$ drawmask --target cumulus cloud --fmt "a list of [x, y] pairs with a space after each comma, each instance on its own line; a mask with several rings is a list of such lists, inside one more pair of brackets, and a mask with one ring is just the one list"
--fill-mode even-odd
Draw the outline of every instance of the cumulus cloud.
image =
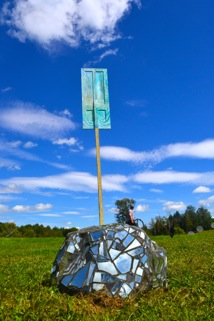
[[33, 148], [38, 146], [39, 145], [30, 141], [26, 142], [23, 146], [24, 148], [29, 149]]
[[53, 114], [49, 112], [43, 108], [34, 105], [30, 103], [16, 102], [17, 103], [12, 103], [5, 108], [1, 108], [0, 113], [0, 127], [12, 131], [28, 135], [42, 139], [50, 140], [57, 139], [64, 133], [75, 129], [75, 125], [70, 119]]
[[69, 150], [75, 152], [82, 150], [83, 150], [83, 148], [79, 142], [78, 139], [77, 139], [73, 137], [69, 138], [60, 138], [56, 140], [55, 139], [52, 143], [56, 145], [66, 145], [70, 147], [73, 146], [73, 148]]
[[58, 139], [52, 142], [53, 144], [62, 145], [66, 145], [71, 146], [76, 144], [77, 143], [77, 139], [73, 137], [72, 137], [68, 139], [64, 138], [65, 139]]
[[135, 209], [135, 212], [144, 212], [149, 210], [149, 206], [147, 205], [143, 205], [139, 204]]
[[12, 208], [12, 211], [17, 212], [33, 212], [47, 210], [51, 209], [53, 207], [52, 204], [45, 204], [41, 203], [39, 204], [33, 205], [33, 206], [17, 205]]
[[164, 205], [163, 210], [168, 212], [173, 211], [182, 211], [186, 209], [186, 206], [182, 201], [178, 202], [168, 201], [164, 203]]
[[92, 44], [103, 45], [108, 44], [112, 41], [120, 37], [119, 31], [117, 31], [117, 26], [122, 17], [130, 11], [132, 3], [140, 6], [140, 0], [53, 0], [16, 0], [12, 1], [6, 1], [2, 9], [0, 22], [8, 26], [10, 35], [17, 38], [24, 43], [28, 39], [36, 42], [45, 48], [50, 48], [51, 45], [59, 41], [67, 44], [72, 47], [76, 47], [80, 45], [81, 41], [83, 40]]
[[194, 192], [192, 193], [209, 193], [213, 191], [208, 187], [204, 186], [200, 186], [198, 187], [192, 191]]
[[[149, 162], [154, 163], [158, 163], [168, 158], [177, 157], [183, 157], [205, 159], [214, 159], [214, 139], [208, 139], [210, 140], [205, 140], [201, 142], [195, 143], [190, 142], [186, 143], [178, 143], [166, 145], [161, 146], [160, 148], [154, 149], [150, 151], [133, 151], [127, 148], [114, 146], [102, 146], [100, 150], [102, 158], [113, 161], [122, 161], [136, 163], [144, 163]], [[95, 155], [97, 150], [92, 149], [89, 153], [91, 155]]]
[[37, 146], [39, 144], [34, 143], [30, 141], [29, 141], [25, 143], [21, 142], [23, 141], [17, 140], [19, 141], [11, 141], [7, 143], [8, 146], [12, 148], [17, 148], [21, 146], [22, 144], [24, 148], [29, 149], [30, 149]]
[[211, 196], [208, 198], [204, 200], [200, 200], [199, 203], [200, 206], [204, 206], [205, 207], [210, 206], [213, 202], [214, 204], [214, 195], [212, 196]]

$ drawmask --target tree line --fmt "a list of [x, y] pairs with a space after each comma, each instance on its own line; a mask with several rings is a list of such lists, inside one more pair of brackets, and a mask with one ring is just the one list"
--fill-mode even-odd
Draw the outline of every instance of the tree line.
[[[144, 225], [143, 228], [148, 234], [153, 235], [167, 235], [173, 232], [173, 234], [182, 234], [190, 232], [197, 232], [198, 227], [202, 227], [204, 231], [211, 229], [211, 225], [214, 221], [209, 210], [203, 207], [196, 208], [190, 205], [189, 205], [182, 215], [178, 210], [173, 214], [169, 214], [168, 217], [164, 216], [157, 216], [151, 220], [148, 226]], [[32, 238], [37, 237], [65, 237], [67, 233], [76, 231], [79, 229], [74, 227], [70, 228], [60, 228], [56, 227], [44, 226], [41, 224], [37, 224], [33, 225], [29, 224], [18, 227], [15, 223], [11, 222], [4, 223], [0, 222], [0, 237], [28, 237]], [[117, 223], [125, 223], [127, 220], [128, 213], [130, 205], [135, 205], [136, 201], [128, 198], [125, 198], [121, 200], [117, 200], [115, 203], [117, 210], [115, 214], [115, 219]]]
[[171, 228], [173, 228], [175, 234], [182, 234], [190, 232], [190, 231], [195, 232], [202, 230], [211, 230], [211, 224], [213, 223], [213, 219], [211, 215], [210, 211], [203, 207], [200, 207], [197, 209], [191, 205], [190, 204], [182, 215], [178, 210], [174, 214], [170, 214], [168, 217], [164, 216], [158, 216], [154, 219], [152, 219], [149, 225], [149, 229], [150, 229], [153, 235], [165, 235], [169, 233]]
[[0, 222], [0, 237], [27, 237], [31, 238], [40, 237], [64, 237], [68, 234], [66, 233], [77, 231], [78, 229], [74, 227], [70, 228], [66, 228], [60, 227], [62, 228], [55, 227], [51, 228], [50, 226], [45, 226], [38, 224], [33, 225], [29, 224], [18, 227], [15, 223], [12, 223], [8, 222], [4, 223]]

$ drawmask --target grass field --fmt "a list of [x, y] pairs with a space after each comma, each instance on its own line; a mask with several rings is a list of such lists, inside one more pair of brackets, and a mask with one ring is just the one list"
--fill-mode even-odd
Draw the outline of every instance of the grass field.
[[39, 320], [43, 321], [56, 320], [68, 321], [91, 320], [115, 321], [144, 320], [148, 321], [171, 320], [189, 321], [214, 320], [214, 230], [193, 235], [175, 235], [173, 239], [168, 236], [160, 236], [151, 238], [166, 249], [168, 260], [168, 270], [167, 274], [168, 284], [168, 289], [158, 289], [143, 293], [132, 299], [113, 299], [100, 292], [94, 294], [69, 296], [58, 292], [57, 288], [50, 285], [50, 272], [53, 261], [64, 239], [60, 238], [40, 238], [34, 239], [18, 238], [0, 238], [0, 321], [6, 321]]

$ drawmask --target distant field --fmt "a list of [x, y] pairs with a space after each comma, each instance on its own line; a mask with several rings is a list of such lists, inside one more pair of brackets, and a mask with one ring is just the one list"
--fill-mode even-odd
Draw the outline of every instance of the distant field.
[[142, 293], [133, 299], [112, 299], [101, 293], [71, 296], [60, 294], [56, 288], [50, 285], [50, 272], [55, 256], [64, 240], [60, 238], [18, 238], [0, 238], [0, 321], [7, 321], [38, 321], [58, 320], [65, 321], [73, 320], [77, 321], [90, 320], [117, 321], [142, 320], [149, 321], [170, 320], [191, 321], [214, 320], [214, 230], [193, 235], [175, 235], [173, 239], [168, 236], [160, 236], [151, 238], [166, 249], [168, 258], [168, 288], [152, 290], [146, 293]]

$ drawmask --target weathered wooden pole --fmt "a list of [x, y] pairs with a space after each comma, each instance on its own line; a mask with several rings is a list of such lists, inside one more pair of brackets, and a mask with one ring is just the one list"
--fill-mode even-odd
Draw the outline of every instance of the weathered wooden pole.
[[82, 102], [83, 124], [83, 129], [95, 129], [96, 151], [97, 172], [98, 192], [99, 216], [99, 221], [100, 225], [104, 224], [103, 204], [102, 197], [102, 177], [101, 173], [100, 150], [99, 133], [99, 129], [111, 129], [110, 120], [110, 112], [109, 101], [108, 88], [107, 69], [81, 68], [82, 90]]
[[104, 219], [103, 208], [102, 191], [102, 181], [101, 168], [100, 155], [100, 151], [99, 134], [99, 129], [97, 128], [95, 128], [95, 132], [96, 148], [96, 155], [97, 169], [97, 173], [98, 191], [98, 195], [99, 213], [99, 223], [100, 225], [104, 225]]

